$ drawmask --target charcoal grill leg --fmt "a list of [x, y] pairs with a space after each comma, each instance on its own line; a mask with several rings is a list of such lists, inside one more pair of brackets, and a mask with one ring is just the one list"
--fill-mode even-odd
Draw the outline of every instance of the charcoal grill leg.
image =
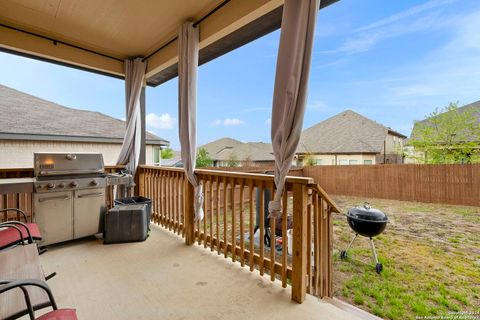
[[355, 235], [349, 244], [346, 250], [345, 251], [346, 254], [352, 245], [354, 241], [358, 235], [359, 234], [355, 234]]
[[359, 235], [357, 234], [355, 234], [355, 236], [353, 238], [350, 242], [345, 251], [344, 249], [340, 254], [340, 258], [342, 259], [346, 258], [348, 250], [349, 250], [357, 236]]
[[376, 251], [373, 240], [370, 236], [370, 243], [373, 254], [375, 265], [376, 270], [377, 274], [380, 274], [383, 269], [383, 265], [380, 263], [379, 263]]
[[373, 240], [374, 239], [370, 238], [370, 245], [373, 253], [374, 261], [375, 264], [378, 264], [378, 259], [376, 251]]

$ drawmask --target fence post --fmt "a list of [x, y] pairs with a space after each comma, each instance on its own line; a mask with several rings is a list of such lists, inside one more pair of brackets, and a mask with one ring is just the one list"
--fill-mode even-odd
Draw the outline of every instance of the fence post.
[[307, 277], [307, 196], [308, 198], [306, 185], [300, 184], [294, 184], [293, 187], [293, 243], [292, 280], [292, 300], [301, 303], [305, 300], [307, 283], [306, 285]]
[[185, 195], [184, 199], [185, 203], [184, 207], [185, 209], [184, 216], [185, 222], [184, 220], [185, 230], [185, 241], [186, 245], [192, 245], [194, 242], [194, 228], [195, 224], [194, 219], [194, 188], [192, 184], [185, 178]]

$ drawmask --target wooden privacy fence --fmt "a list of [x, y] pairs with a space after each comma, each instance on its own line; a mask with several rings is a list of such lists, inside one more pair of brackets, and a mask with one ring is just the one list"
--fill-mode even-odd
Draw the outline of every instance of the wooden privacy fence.
[[[185, 242], [190, 245], [195, 242], [243, 266], [248, 265], [251, 271], [258, 269], [261, 275], [266, 273], [270, 275], [271, 280], [280, 279], [284, 287], [291, 283], [292, 289], [292, 299], [302, 303], [307, 292], [320, 297], [332, 295], [332, 212], [338, 212], [337, 207], [321, 188], [312, 183], [311, 179], [292, 177], [288, 178], [282, 200], [283, 209], [280, 231], [274, 217], [266, 221], [263, 210], [265, 202], [264, 190], [269, 189], [272, 195], [274, 191], [274, 178], [268, 175], [208, 170], [196, 170], [199, 180], [204, 186], [204, 219], [200, 222], [194, 222], [193, 209], [193, 189], [185, 177], [182, 169], [141, 166], [138, 171], [138, 186], [139, 194], [153, 199], [153, 222], [158, 224], [185, 238]], [[263, 240], [268, 228], [272, 231], [271, 243], [267, 246]], [[254, 234], [257, 219], [256, 204], [259, 200], [259, 228], [256, 238]], [[293, 230], [287, 230], [287, 216], [293, 216]], [[288, 254], [289, 240], [288, 232], [292, 232], [292, 254]], [[277, 231], [277, 240], [272, 234]], [[260, 197], [256, 199], [257, 189]]]
[[470, 164], [460, 165], [456, 164], [440, 165], [412, 164], [393, 164], [389, 165], [322, 166], [309, 166], [303, 168], [304, 176], [313, 178], [315, 182], [322, 186], [328, 194], [356, 196], [436, 203], [480, 206], [480, 164]]

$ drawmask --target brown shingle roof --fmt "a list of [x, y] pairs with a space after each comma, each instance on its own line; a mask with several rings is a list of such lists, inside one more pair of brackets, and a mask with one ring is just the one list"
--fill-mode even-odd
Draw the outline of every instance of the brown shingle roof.
[[406, 137], [390, 129], [351, 110], [346, 110], [311, 127], [304, 130], [301, 136], [299, 145], [297, 149], [297, 153], [311, 153], [324, 154], [347, 153], [381, 153], [385, 139], [388, 133], [404, 138]]
[[[35, 139], [73, 141], [107, 141], [117, 143], [122, 143], [125, 133], [125, 121], [120, 120], [98, 112], [89, 111], [70, 108], [27, 94], [5, 86], [0, 85], [0, 134], [2, 138]], [[146, 139], [148, 144], [163, 145], [168, 145], [169, 141], [147, 132]]]
[[247, 158], [252, 161], [274, 161], [273, 151], [271, 144], [260, 142], [250, 142], [244, 143], [231, 138], [222, 138], [198, 147], [200, 148], [205, 148], [208, 152], [211, 158], [216, 161], [228, 161], [233, 154], [237, 161], [245, 161]]

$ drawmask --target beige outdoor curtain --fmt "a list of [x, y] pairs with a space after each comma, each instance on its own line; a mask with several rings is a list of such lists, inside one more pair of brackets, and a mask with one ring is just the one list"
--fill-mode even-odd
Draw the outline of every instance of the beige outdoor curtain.
[[275, 181], [276, 189], [274, 200], [269, 202], [269, 215], [279, 217], [281, 212], [281, 198], [284, 188], [286, 177], [290, 169], [295, 152], [300, 138], [305, 109], [312, 49], [317, 12], [319, 8], [320, 0], [285, 0], [281, 28], [280, 42], [277, 61], [275, 82], [272, 111], [271, 132], [272, 145], [275, 158]]
[[199, 40], [199, 35], [198, 28], [194, 28], [193, 23], [188, 22], [182, 25], [179, 34], [179, 60], [178, 64], [179, 86], [179, 133], [181, 148], [181, 156], [185, 172], [188, 179], [194, 187], [195, 193], [194, 203], [195, 221], [200, 221], [204, 218], [203, 207], [203, 185], [199, 184], [194, 172], [195, 171], [196, 151], [196, 99], [197, 79]]
[[144, 63], [140, 57], [135, 59], [128, 59], [124, 61], [125, 69], [125, 87], [126, 109], [126, 118], [127, 126], [123, 143], [117, 162], [117, 164], [123, 165], [127, 165], [127, 167], [134, 176], [138, 165], [141, 147], [142, 149], [141, 140], [142, 124], [140, 105], [140, 97], [145, 75], [146, 63]]

